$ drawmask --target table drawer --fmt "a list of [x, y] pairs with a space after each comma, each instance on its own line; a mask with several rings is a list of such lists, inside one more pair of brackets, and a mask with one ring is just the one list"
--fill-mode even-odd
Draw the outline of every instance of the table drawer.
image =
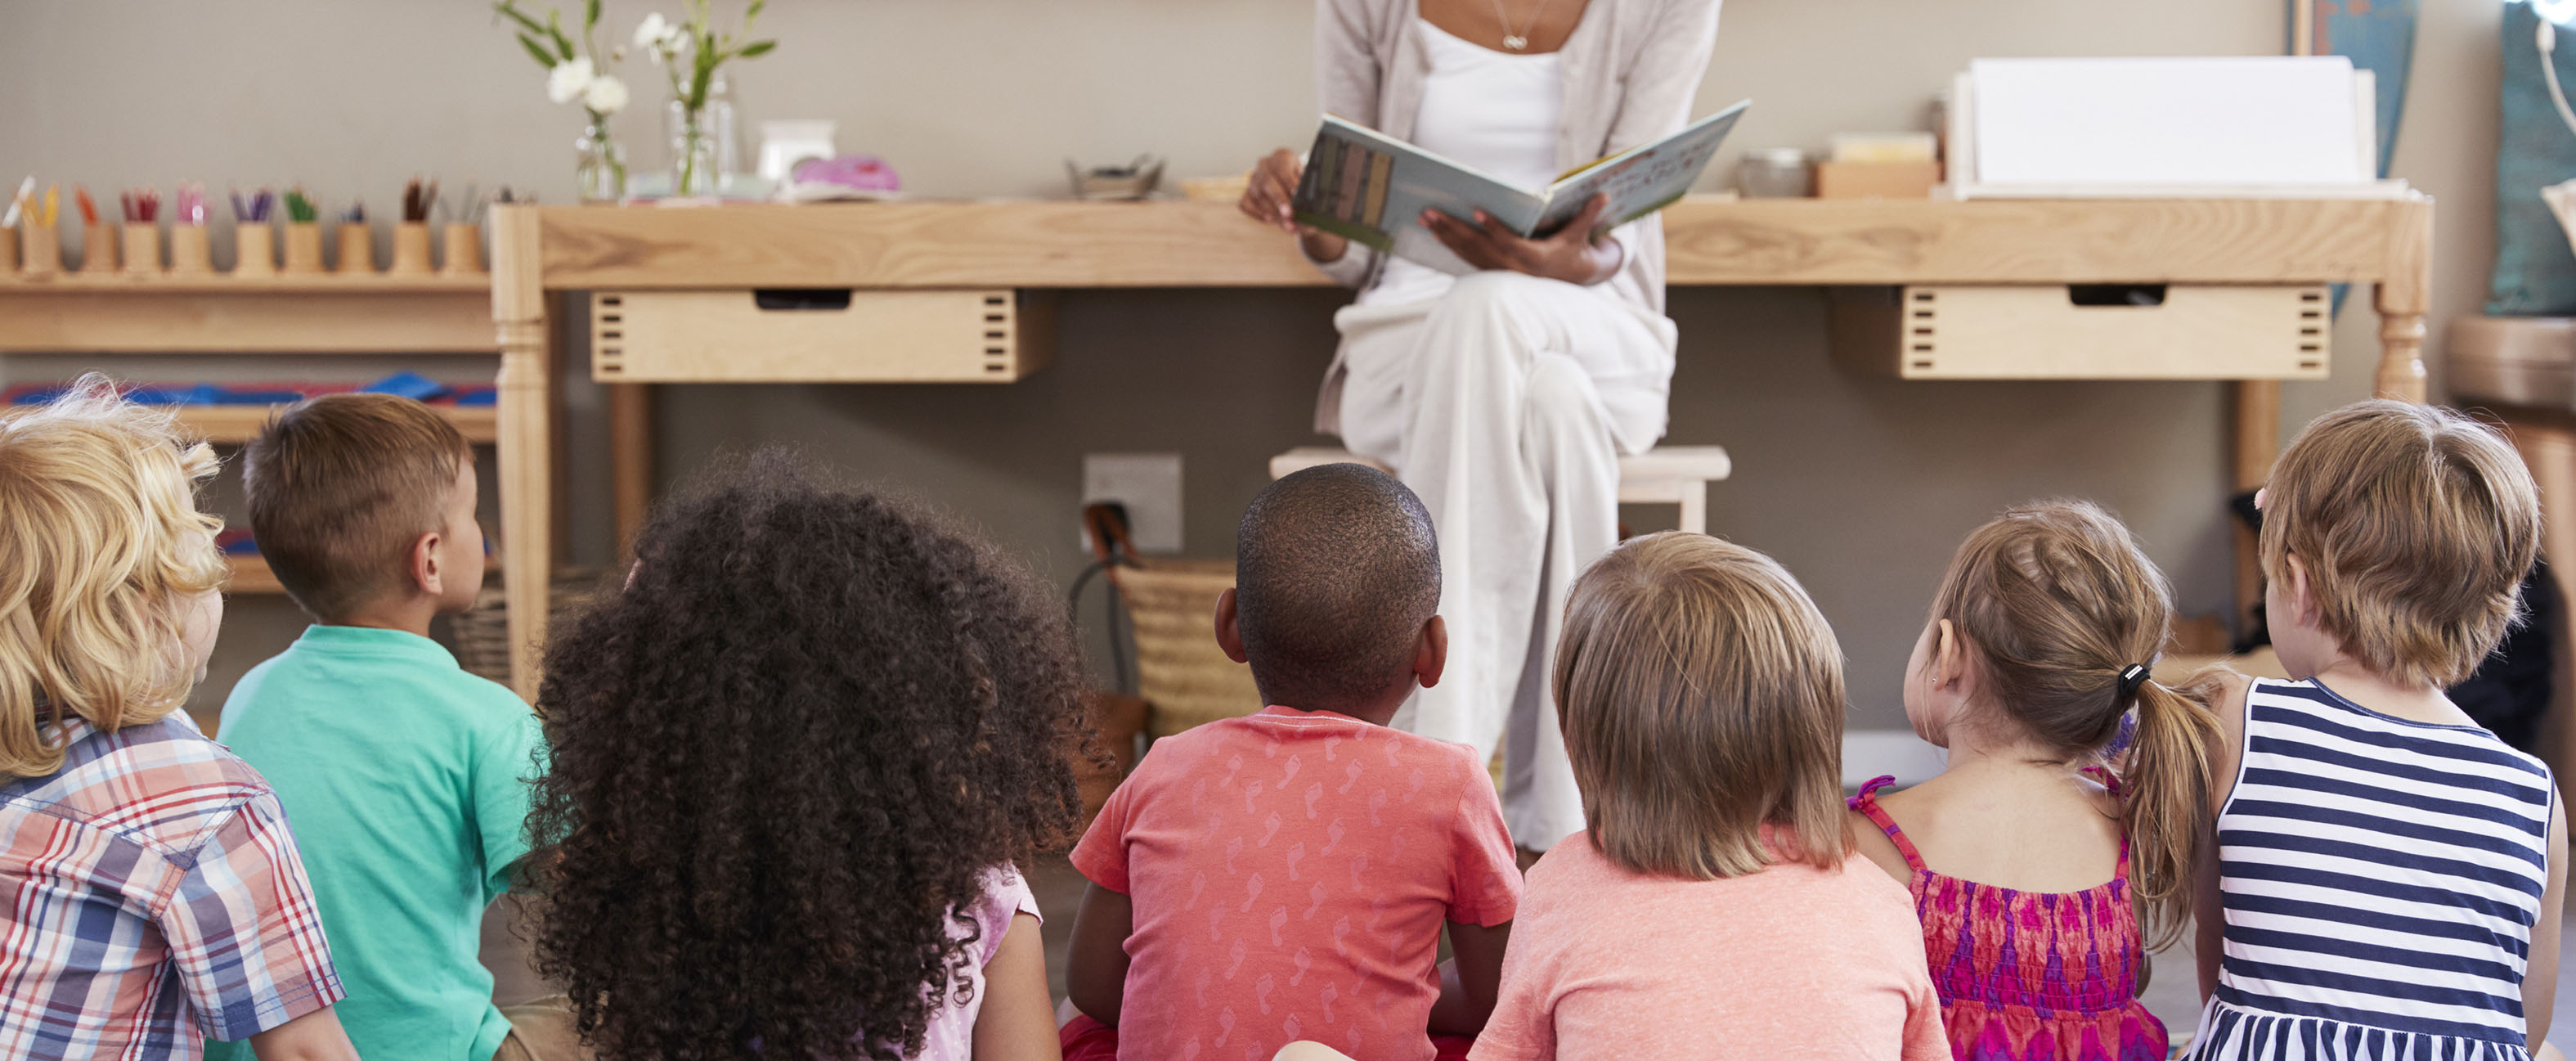
[[1899, 375], [1911, 379], [2320, 379], [2328, 376], [2332, 302], [2327, 285], [2199, 286], [2198, 285], [1913, 286], [1900, 289], [1891, 329], [1880, 327], [1868, 342], [1880, 348], [1872, 359], [1883, 359], [1892, 345]]
[[811, 382], [815, 383], [1012, 382], [1043, 366], [1049, 351], [1043, 300], [1008, 289], [902, 290], [797, 289], [597, 291], [591, 299], [593, 376], [601, 382]]

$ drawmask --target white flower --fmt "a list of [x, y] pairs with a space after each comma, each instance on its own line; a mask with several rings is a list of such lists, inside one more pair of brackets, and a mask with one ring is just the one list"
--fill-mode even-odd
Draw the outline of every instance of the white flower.
[[580, 57], [560, 63], [552, 68], [548, 78], [548, 95], [553, 102], [564, 103], [580, 97], [590, 88], [594, 80], [593, 64], [588, 57]]
[[658, 12], [648, 14], [636, 29], [633, 41], [635, 47], [647, 51], [656, 62], [662, 61], [664, 57], [676, 51], [683, 34], [682, 27], [668, 21]]
[[590, 82], [584, 93], [583, 99], [588, 110], [602, 115], [613, 114], [622, 109], [629, 101], [629, 92], [622, 80], [613, 75], [601, 75]]

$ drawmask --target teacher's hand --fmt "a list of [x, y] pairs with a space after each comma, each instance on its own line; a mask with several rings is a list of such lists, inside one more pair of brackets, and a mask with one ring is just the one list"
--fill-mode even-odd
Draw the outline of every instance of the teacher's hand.
[[1616, 274], [1624, 254], [1615, 243], [1592, 238], [1608, 202], [1605, 195], [1597, 195], [1555, 234], [1542, 238], [1521, 237], [1482, 211], [1475, 211], [1473, 224], [1430, 209], [1421, 217], [1425, 227], [1473, 268], [1513, 271], [1583, 285], [1598, 284]]
[[1246, 190], [1238, 205], [1242, 212], [1256, 220], [1299, 236], [1304, 251], [1309, 258], [1319, 262], [1337, 262], [1347, 250], [1347, 242], [1343, 237], [1298, 224], [1294, 219], [1292, 205], [1295, 189], [1302, 174], [1302, 162], [1290, 151], [1282, 147], [1260, 160], [1250, 173]]

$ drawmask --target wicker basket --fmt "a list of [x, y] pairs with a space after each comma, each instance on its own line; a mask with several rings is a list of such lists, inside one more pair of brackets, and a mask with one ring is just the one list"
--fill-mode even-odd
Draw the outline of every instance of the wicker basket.
[[[512, 659], [507, 624], [506, 595], [498, 585], [490, 585], [480, 591], [472, 608], [449, 619], [458, 661], [466, 671], [503, 684], [509, 684]], [[566, 568], [555, 571], [550, 594], [550, 624], [560, 622], [571, 610], [579, 606], [598, 585], [599, 573], [596, 569]]]
[[1217, 597], [1235, 584], [1234, 563], [1229, 560], [1156, 560], [1136, 565], [1111, 568], [1111, 578], [1123, 598], [1131, 621], [1139, 693], [1149, 706], [1145, 732], [1154, 737], [1166, 736], [1212, 721], [1256, 713], [1264, 704], [1248, 668], [1229, 659], [1214, 639], [1212, 624]]

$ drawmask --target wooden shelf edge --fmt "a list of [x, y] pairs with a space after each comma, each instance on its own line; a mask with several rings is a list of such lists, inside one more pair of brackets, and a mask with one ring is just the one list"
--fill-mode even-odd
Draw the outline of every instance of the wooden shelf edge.
[[285, 591], [266, 561], [257, 555], [227, 554], [226, 558], [231, 571], [230, 579], [225, 589], [226, 594], [237, 595], [253, 594], [262, 595], [282, 595]]
[[489, 274], [448, 275], [444, 274], [398, 275], [379, 273], [348, 275], [332, 273], [244, 277], [226, 273], [182, 274], [165, 272], [145, 274], [65, 272], [39, 275], [0, 272], [0, 297], [13, 293], [120, 294], [320, 294], [343, 293], [444, 295], [487, 294], [491, 287]]
[[[236, 444], [250, 442], [284, 405], [208, 405], [166, 407], [182, 426], [207, 442], [221, 444]], [[431, 409], [457, 427], [470, 444], [487, 445], [497, 443], [497, 409], [492, 406], [465, 407], [433, 405]]]

